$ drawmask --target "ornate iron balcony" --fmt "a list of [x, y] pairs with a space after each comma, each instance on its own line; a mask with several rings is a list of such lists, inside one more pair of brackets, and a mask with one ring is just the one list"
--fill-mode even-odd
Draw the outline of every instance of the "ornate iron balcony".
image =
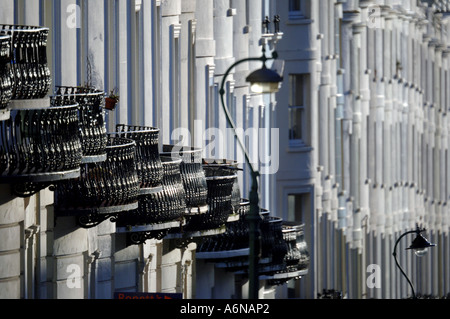
[[250, 209], [250, 201], [243, 199], [241, 203], [238, 213], [241, 217], [236, 221], [227, 223], [225, 233], [215, 236], [203, 239], [197, 251], [201, 253], [216, 252], [229, 252], [229, 258], [236, 257], [241, 257], [243, 251], [245, 257], [248, 258], [249, 238], [249, 227], [245, 217], [248, 213]]
[[123, 216], [119, 220], [119, 225], [124, 227], [129, 226], [155, 224], [165, 223], [181, 219], [186, 208], [185, 201], [185, 194], [181, 179], [179, 167], [182, 160], [174, 160], [162, 157], [163, 178], [161, 187], [156, 187], [153, 192], [145, 192], [139, 196], [139, 208]]
[[117, 134], [121, 136], [135, 141], [136, 145], [136, 164], [138, 176], [141, 183], [140, 186], [142, 189], [158, 187], [162, 185], [163, 173], [163, 169], [159, 151], [159, 138], [160, 130], [157, 128], [141, 126], [131, 126], [120, 124], [116, 126]]
[[307, 270], [310, 262], [310, 258], [306, 242], [304, 236], [304, 225], [293, 222], [288, 222], [284, 221], [283, 224], [283, 237], [288, 246], [288, 250], [285, 256], [285, 260], [287, 268], [286, 271]]
[[276, 265], [280, 265], [284, 263], [284, 258], [287, 252], [287, 247], [286, 243], [283, 238], [282, 229], [283, 220], [278, 217], [266, 216], [262, 221], [261, 226], [260, 224], [261, 233], [262, 258], [270, 258], [272, 264]]
[[181, 147], [179, 148], [173, 145], [164, 145], [161, 156], [169, 157], [175, 159], [181, 159], [182, 161], [180, 166], [180, 170], [184, 188], [186, 193], [186, 204], [187, 208], [198, 208], [207, 206], [208, 191], [206, 179], [202, 164], [202, 151], [203, 150], [191, 147]]
[[[280, 285], [292, 279], [297, 279], [307, 273], [309, 262], [309, 255], [304, 237], [303, 226], [292, 222], [285, 222], [280, 218], [270, 216], [270, 212], [262, 208], [260, 213], [262, 220], [260, 227], [261, 231], [261, 246], [256, 250], [260, 250], [261, 256], [258, 267], [258, 272], [261, 279], [266, 279], [272, 285]], [[250, 208], [250, 202], [244, 199], [241, 201], [240, 218], [237, 222], [230, 222], [226, 224], [226, 232], [219, 235], [203, 239], [197, 250], [197, 258], [210, 260], [216, 263], [216, 267], [225, 268], [229, 271], [245, 274], [248, 266], [249, 250], [249, 227], [248, 222], [245, 217], [248, 213]]]
[[[238, 167], [239, 163], [236, 161], [224, 159], [203, 159], [203, 165], [206, 177], [207, 176], [233, 175], [242, 170]], [[241, 193], [237, 177], [233, 186], [231, 203], [233, 210], [233, 214], [239, 214], [241, 207]]]
[[209, 209], [205, 214], [196, 215], [190, 216], [185, 227], [185, 231], [197, 231], [222, 228], [225, 225], [230, 215], [233, 215], [232, 198], [232, 192], [234, 183], [237, 178], [236, 174], [232, 175], [216, 176], [206, 176], [208, 193], [207, 202]]
[[160, 130], [156, 128], [140, 126], [131, 126], [120, 124], [116, 127], [118, 135], [126, 137], [135, 141], [136, 145], [137, 170], [140, 183], [140, 190], [138, 198], [139, 205], [137, 209], [129, 212], [120, 216], [117, 221], [117, 233], [127, 233], [127, 244], [143, 244], [147, 239], [154, 238], [162, 239], [168, 232], [172, 228], [179, 228], [182, 223], [181, 219], [185, 205], [184, 202], [185, 194], [181, 183], [180, 168], [180, 160], [172, 160], [169, 158], [161, 158], [159, 151], [159, 134]]
[[266, 273], [262, 278], [268, 280], [269, 285], [281, 285], [292, 279], [297, 279], [307, 274], [310, 259], [308, 250], [307, 249], [307, 245], [304, 238], [304, 232], [303, 230], [304, 226], [294, 222], [283, 222], [282, 229], [283, 238], [287, 245], [287, 250], [283, 262], [284, 266], [281, 270], [270, 273]]
[[10, 58], [11, 48], [11, 36], [0, 36], [0, 110], [7, 108], [12, 97], [12, 87], [13, 83], [12, 78], [12, 74], [10, 66], [11, 56]]
[[104, 103], [104, 92], [94, 88], [82, 87], [56, 86], [54, 94], [52, 97], [52, 104], [55, 103], [61, 105], [78, 103], [79, 107], [79, 132], [82, 146], [83, 156], [83, 162], [90, 161], [98, 161], [100, 155], [103, 160], [106, 156], [107, 135], [106, 128], [106, 124], [104, 119], [105, 115], [105, 111], [103, 107]]
[[[248, 200], [241, 200], [240, 219], [237, 221], [226, 223], [226, 233], [204, 239], [198, 249], [197, 258], [214, 260], [217, 264], [216, 266], [226, 268], [230, 271], [245, 273], [248, 267], [249, 249], [249, 224], [246, 217], [250, 210], [250, 204]], [[284, 258], [287, 252], [287, 243], [283, 240], [282, 227], [282, 219], [269, 216], [269, 210], [261, 209], [260, 214], [262, 220], [260, 226], [261, 241], [256, 250], [261, 252], [261, 256], [258, 267], [258, 272], [265, 275], [283, 271], [285, 264]]]
[[136, 209], [138, 207], [139, 181], [136, 169], [135, 154], [135, 142], [111, 133], [108, 135], [106, 151], [107, 153], [107, 159], [101, 162], [87, 163], [81, 165], [81, 176], [78, 178], [58, 183], [56, 190], [56, 210], [58, 215], [74, 215], [78, 217], [78, 221], [81, 226], [87, 228], [96, 226], [105, 220], [110, 218], [113, 223], [117, 220], [117, 216], [124, 212]]
[[51, 77], [47, 62], [47, 45], [49, 29], [44, 27], [15, 25], [0, 25], [0, 34], [11, 36], [12, 41], [10, 57], [11, 59], [11, 68], [13, 76], [12, 97], [13, 100], [27, 99], [37, 99], [44, 98], [48, 93], [51, 82]]
[[63, 106], [56, 106], [43, 109], [29, 109], [11, 110], [10, 119], [0, 122], [0, 181], [4, 183], [10, 183], [14, 184], [16, 194], [20, 196], [28, 196], [56, 181], [68, 178], [73, 178], [78, 176], [82, 156], [81, 145], [78, 135], [78, 104]]
[[[163, 239], [172, 228], [180, 228], [183, 224], [183, 218], [186, 208], [186, 203], [185, 199], [186, 195], [182, 182], [180, 169], [181, 159], [174, 159], [165, 157], [161, 157], [163, 175], [160, 187], [156, 187], [151, 191], [148, 189], [139, 196], [139, 208], [122, 216], [118, 220], [117, 225], [121, 228], [129, 228], [128, 235], [128, 244], [140, 244], [151, 238]], [[128, 232], [122, 229], [119, 232]]]

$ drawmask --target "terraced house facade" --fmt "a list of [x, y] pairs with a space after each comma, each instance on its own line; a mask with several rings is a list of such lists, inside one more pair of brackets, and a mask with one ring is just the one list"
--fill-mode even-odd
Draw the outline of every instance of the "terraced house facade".
[[[411, 297], [411, 288], [395, 263], [393, 250], [419, 296], [444, 297], [450, 293], [448, 183], [450, 179], [448, 149], [449, 62], [448, 1], [394, 0], [188, 0], [2, 0], [0, 7], [1, 77], [0, 130], [0, 298], [27, 299], [113, 299], [116, 293], [141, 293], [180, 294], [184, 299], [248, 298], [250, 281], [247, 215], [252, 184], [251, 173], [222, 108], [221, 97], [258, 171], [261, 253], [258, 259], [258, 294], [260, 298], [320, 298], [334, 291], [333, 297], [398, 299]], [[267, 67], [284, 76], [277, 94], [255, 94], [246, 80], [250, 73], [262, 67], [260, 59], [234, 63], [265, 54]], [[412, 235], [395, 244], [404, 233], [418, 226], [435, 246], [420, 259], [408, 250]], [[111, 92], [121, 96], [116, 107], [109, 108], [104, 101]], [[181, 153], [173, 150], [174, 145], [184, 146]]]

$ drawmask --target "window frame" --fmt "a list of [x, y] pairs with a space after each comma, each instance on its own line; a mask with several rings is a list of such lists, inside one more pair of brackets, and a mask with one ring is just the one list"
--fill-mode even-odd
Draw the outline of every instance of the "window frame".
[[302, 10], [303, 6], [303, 0], [289, 0], [288, 3], [288, 14], [289, 20], [303, 19], [305, 17]]
[[[288, 128], [289, 148], [298, 148], [305, 147], [306, 143], [305, 141], [307, 132], [306, 131], [307, 122], [306, 120], [307, 116], [307, 112], [306, 108], [308, 104], [308, 74], [304, 73], [294, 73], [289, 75], [289, 89], [288, 112], [289, 119]], [[297, 120], [297, 116], [291, 116], [293, 110], [300, 111], [300, 124], [292, 122]], [[301, 94], [301, 102], [298, 101], [299, 96], [294, 95], [299, 85], [301, 86], [302, 91]], [[293, 131], [292, 129], [295, 125], [300, 128], [295, 129], [295, 132], [299, 132], [300, 138], [293, 138]], [[296, 82], [301, 80], [300, 84]]]

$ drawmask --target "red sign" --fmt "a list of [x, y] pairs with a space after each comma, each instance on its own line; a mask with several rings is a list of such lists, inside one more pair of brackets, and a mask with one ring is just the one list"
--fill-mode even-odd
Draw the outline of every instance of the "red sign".
[[182, 294], [159, 293], [142, 293], [116, 292], [114, 295], [114, 299], [125, 300], [165, 300], [178, 299], [182, 299]]

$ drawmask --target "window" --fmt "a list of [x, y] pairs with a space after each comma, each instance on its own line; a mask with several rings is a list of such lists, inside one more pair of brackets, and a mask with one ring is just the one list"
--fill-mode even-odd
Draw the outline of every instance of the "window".
[[289, 12], [297, 12], [301, 11], [301, 0], [289, 0]]
[[301, 1], [303, 0], [289, 0], [289, 19], [299, 19], [303, 17], [303, 15], [301, 11]]
[[306, 200], [308, 195], [309, 194], [305, 193], [303, 194], [289, 194], [288, 197], [288, 213], [287, 220], [290, 221], [294, 221], [302, 223], [304, 223], [304, 216]]
[[304, 145], [305, 133], [305, 126], [306, 120], [305, 116], [306, 96], [306, 75], [302, 74], [291, 74], [289, 77], [289, 90], [290, 88], [289, 97], [289, 134], [290, 146], [298, 147]]

